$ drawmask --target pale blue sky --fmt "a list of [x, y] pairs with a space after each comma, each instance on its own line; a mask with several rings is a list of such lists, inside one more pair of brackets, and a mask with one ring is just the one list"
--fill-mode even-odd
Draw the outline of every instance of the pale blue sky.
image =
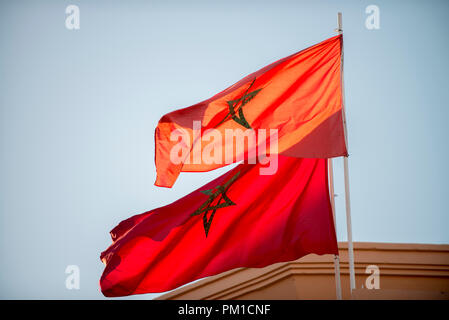
[[[425, 243], [449, 243], [449, 216], [446, 208], [448, 171], [448, 100], [449, 2], [445, 1], [233, 1], [76, 1], [0, 1], [0, 177], [0, 257], [0, 298], [102, 298], [97, 285], [103, 268], [98, 256], [110, 243], [108, 231], [125, 218], [172, 202], [229, 169], [201, 174], [182, 174], [173, 189], [155, 188], [154, 143], [153, 133], [158, 120], [164, 113], [202, 101], [269, 63], [334, 35], [337, 11], [343, 11], [345, 42], [345, 78], [350, 157], [350, 175], [354, 241]], [[346, 241], [342, 162], [339, 158], [335, 162], [338, 239]], [[81, 289], [69, 291], [65, 287], [65, 267], [72, 264], [79, 265], [81, 272]], [[81, 30], [66, 30], [65, 9], [68, 4], [77, 4], [81, 12]], [[370, 3], [380, 7], [380, 30], [367, 30], [365, 9]]]

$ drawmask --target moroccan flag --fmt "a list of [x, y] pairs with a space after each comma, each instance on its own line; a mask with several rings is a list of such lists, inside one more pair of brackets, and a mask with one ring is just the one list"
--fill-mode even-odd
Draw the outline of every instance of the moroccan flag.
[[[277, 154], [305, 158], [328, 158], [347, 155], [344, 132], [342, 107], [341, 66], [342, 35], [339, 35], [275, 62], [248, 76], [209, 99], [192, 106], [166, 114], [160, 120], [155, 132], [155, 160], [157, 173], [156, 186], [172, 187], [180, 172], [209, 171], [242, 160], [246, 160], [262, 154]], [[226, 138], [226, 128], [248, 134], [241, 146], [234, 146], [237, 137]]]
[[106, 266], [100, 281], [101, 289], [104, 295], [109, 297], [167, 291], [198, 279], [240, 267], [262, 267], [278, 262], [295, 260], [310, 253], [321, 254], [338, 254], [327, 180], [327, 163], [325, 159], [304, 159], [280, 156], [277, 174], [264, 176], [259, 174], [259, 164], [242, 164], [190, 194], [169, 205], [135, 216], [123, 221], [111, 231], [113, 243], [100, 257]]

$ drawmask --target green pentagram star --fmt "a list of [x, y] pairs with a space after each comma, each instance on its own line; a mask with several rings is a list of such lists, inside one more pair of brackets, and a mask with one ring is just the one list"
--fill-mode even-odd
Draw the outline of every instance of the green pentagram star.
[[255, 77], [241, 98], [234, 100], [227, 101], [229, 109], [229, 113], [225, 117], [217, 126], [226, 121], [232, 119], [244, 127], [250, 129], [252, 129], [250, 125], [245, 118], [242, 108], [258, 94], [262, 88], [253, 91], [249, 93], [248, 92], [255, 82], [256, 78]]
[[[212, 221], [217, 209], [229, 206], [236, 205], [226, 194], [227, 191], [233, 182], [239, 177], [240, 171], [225, 183], [223, 185], [219, 185], [211, 189], [205, 190], [200, 191], [200, 192], [209, 196], [205, 203], [204, 203], [190, 216], [200, 215], [198, 214], [204, 213], [203, 218], [203, 224], [206, 236], [207, 237]], [[208, 220], [207, 214], [212, 211]], [[213, 204], [217, 198], [218, 200], [214, 206]]]

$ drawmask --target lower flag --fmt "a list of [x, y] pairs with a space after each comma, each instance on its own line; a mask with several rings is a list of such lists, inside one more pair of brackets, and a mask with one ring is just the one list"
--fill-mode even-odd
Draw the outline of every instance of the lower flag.
[[277, 173], [270, 175], [259, 175], [260, 164], [240, 164], [230, 171], [195, 191], [171, 204], [124, 220], [111, 231], [112, 245], [100, 255], [106, 266], [100, 280], [101, 289], [104, 295], [110, 297], [168, 291], [195, 280], [240, 267], [264, 267], [274, 263], [294, 260], [311, 253], [320, 254], [338, 254], [337, 244], [328, 187], [326, 159], [307, 159], [279, 156]]

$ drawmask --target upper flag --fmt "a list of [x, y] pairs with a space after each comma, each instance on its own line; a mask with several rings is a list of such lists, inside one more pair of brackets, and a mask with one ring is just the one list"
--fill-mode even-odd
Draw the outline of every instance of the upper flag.
[[[347, 155], [344, 132], [341, 75], [341, 60], [342, 36], [338, 35], [306, 49], [273, 63], [250, 75], [209, 99], [187, 108], [178, 110], [165, 115], [161, 118], [155, 132], [155, 160], [157, 173], [156, 186], [171, 187], [181, 172], [209, 171], [231, 163], [271, 154], [276, 154], [304, 158], [328, 158]], [[246, 140], [238, 142], [239, 137]]]
[[240, 267], [262, 267], [278, 262], [295, 260], [310, 253], [321, 254], [338, 254], [337, 245], [327, 179], [327, 161], [323, 159], [304, 159], [280, 156], [278, 169], [275, 175], [259, 175], [259, 164], [241, 164], [208, 184], [171, 204], [124, 220], [110, 232], [114, 243], [100, 255], [106, 266], [100, 281], [101, 291], [108, 297], [167, 291], [198, 279]]

